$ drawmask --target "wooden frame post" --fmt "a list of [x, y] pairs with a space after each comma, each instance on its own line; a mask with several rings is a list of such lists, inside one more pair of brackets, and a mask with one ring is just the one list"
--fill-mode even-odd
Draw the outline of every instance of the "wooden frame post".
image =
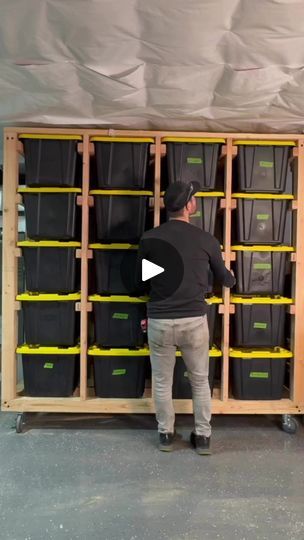
[[296, 403], [304, 404], [304, 326], [303, 322], [304, 308], [304, 289], [303, 285], [304, 269], [304, 138], [298, 140], [298, 174], [297, 183], [296, 238], [296, 253], [294, 290], [295, 298], [295, 305], [293, 347], [294, 358], [293, 359], [292, 382], [292, 394], [291, 399]]
[[[154, 203], [154, 220], [153, 218], [154, 227], [160, 226], [160, 212], [161, 190], [161, 137], [156, 137], [155, 142], [155, 152], [154, 157], [155, 155], [154, 170], [154, 195], [153, 199]], [[151, 376], [151, 399], [154, 404], [154, 379], [152, 374]]]
[[2, 240], [3, 244], [2, 293], [2, 377], [5, 382], [2, 387], [2, 403], [5, 407], [10, 401], [16, 397], [16, 387], [17, 383], [16, 374], [16, 349], [18, 337], [18, 324], [16, 306], [18, 263], [16, 252], [16, 245], [18, 238], [18, 213], [16, 195], [19, 180], [18, 145], [17, 131], [4, 129], [4, 162], [3, 195], [2, 211], [3, 217], [3, 236]]
[[[225, 176], [225, 206], [224, 229], [224, 248], [225, 264], [228, 269], [230, 269], [231, 259], [231, 220], [232, 200], [231, 196], [232, 192], [232, 166], [233, 152], [232, 139], [228, 138], [226, 142], [226, 153]], [[228, 400], [229, 388], [229, 358], [230, 326], [230, 289], [225, 287], [223, 289], [223, 299], [224, 305], [222, 327], [222, 367], [221, 390], [221, 398], [224, 402]]]
[[155, 157], [154, 180], [154, 228], [160, 224], [160, 196], [161, 174], [161, 137], [157, 136], [155, 142]]
[[81, 289], [80, 312], [80, 396], [81, 400], [87, 400], [87, 372], [88, 326], [88, 255], [89, 233], [89, 193], [90, 171], [90, 139], [88, 134], [83, 135], [82, 172], [82, 214], [81, 221], [82, 225], [81, 238]]

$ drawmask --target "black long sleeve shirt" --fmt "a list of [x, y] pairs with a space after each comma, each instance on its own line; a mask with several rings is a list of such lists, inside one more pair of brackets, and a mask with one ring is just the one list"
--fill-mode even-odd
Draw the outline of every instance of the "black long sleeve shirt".
[[[204, 296], [208, 290], [208, 277], [210, 268], [216, 281], [222, 286], [231, 287], [235, 284], [235, 278], [225, 267], [219, 242], [210, 234], [186, 222], [179, 220], [170, 220], [164, 224], [148, 231], [143, 234], [139, 246], [137, 266], [137, 280], [140, 281], [141, 271], [141, 263], [143, 258], [147, 259], [164, 267], [166, 271], [150, 280], [150, 299], [148, 303], [148, 318], [177, 318], [201, 316], [207, 312], [207, 306]], [[155, 240], [162, 240], [172, 247], [174, 256], [174, 248], [179, 256], [173, 257], [170, 249], [164, 254], [163, 243]]]

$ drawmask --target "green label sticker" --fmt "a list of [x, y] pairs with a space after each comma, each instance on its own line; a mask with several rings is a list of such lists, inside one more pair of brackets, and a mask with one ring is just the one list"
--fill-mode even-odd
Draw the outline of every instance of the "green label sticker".
[[250, 372], [250, 378], [267, 379], [269, 378], [269, 373], [267, 372]]
[[112, 375], [117, 376], [125, 375], [127, 372], [127, 370], [125, 369], [115, 369], [112, 371]]
[[268, 325], [267, 323], [261, 322], [254, 322], [253, 327], [256, 329], [263, 329], [263, 330], [267, 329]]
[[127, 313], [113, 313], [112, 318], [114, 319], [127, 320], [129, 318], [129, 314]]
[[54, 365], [53, 363], [48, 362], [44, 364], [44, 369], [53, 369]]
[[269, 214], [257, 214], [257, 217], [256, 215], [257, 220], [268, 220], [270, 216]]
[[253, 266], [254, 269], [259, 270], [268, 270], [272, 268], [272, 264], [270, 263], [254, 263]]
[[260, 161], [259, 164], [260, 167], [265, 168], [273, 168], [274, 164], [272, 161]]
[[195, 218], [196, 217], [201, 217], [202, 215], [201, 211], [197, 211], [196, 213], [191, 215], [191, 217]]
[[202, 164], [203, 160], [201, 158], [195, 157], [187, 157], [187, 163], [190, 164]]
[[186, 370], [184, 373], [184, 377], [187, 378], [188, 378], [188, 373]]

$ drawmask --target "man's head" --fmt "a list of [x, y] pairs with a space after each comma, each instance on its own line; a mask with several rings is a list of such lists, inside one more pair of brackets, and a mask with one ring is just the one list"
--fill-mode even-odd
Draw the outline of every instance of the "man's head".
[[196, 212], [197, 205], [196, 204], [196, 200], [194, 196], [200, 189], [200, 185], [196, 182], [189, 183], [183, 182], [175, 182], [169, 186], [165, 193], [164, 198], [164, 204], [170, 218], [175, 218], [184, 220], [189, 221], [189, 217]]

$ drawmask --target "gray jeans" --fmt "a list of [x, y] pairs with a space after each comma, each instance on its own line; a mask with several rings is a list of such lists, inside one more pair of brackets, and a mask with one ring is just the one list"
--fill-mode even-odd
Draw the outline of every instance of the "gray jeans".
[[173, 433], [174, 429], [175, 415], [172, 398], [172, 388], [174, 368], [176, 359], [175, 355], [177, 346], [180, 350], [188, 372], [188, 376], [191, 384], [195, 425], [195, 434], [209, 437], [211, 433], [211, 396], [208, 378], [209, 370], [209, 332], [206, 314], [205, 316], [175, 319], [148, 319], [148, 338], [152, 370], [154, 381], [154, 397], [156, 413], [156, 418], [158, 422], [158, 431], [164, 433], [168, 432]]

